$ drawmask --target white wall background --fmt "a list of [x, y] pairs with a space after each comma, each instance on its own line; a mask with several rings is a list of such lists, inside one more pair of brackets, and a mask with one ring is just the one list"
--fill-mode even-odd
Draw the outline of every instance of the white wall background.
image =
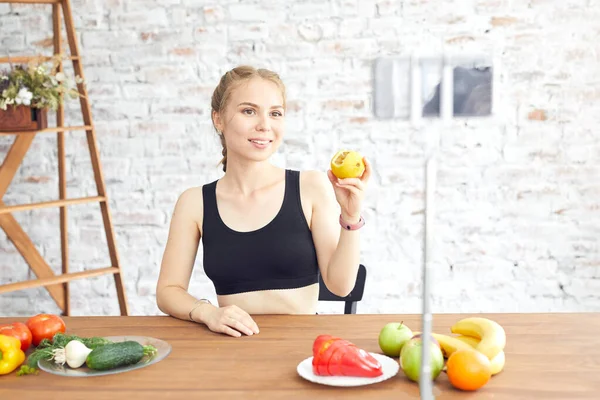
[[[221, 74], [242, 62], [279, 71], [289, 90], [288, 136], [275, 161], [284, 167], [325, 170], [334, 151], [342, 147], [357, 148], [371, 159], [375, 171], [366, 201], [362, 254], [369, 271], [365, 296], [358, 313], [420, 313], [420, 270], [422, 251], [424, 133], [403, 121], [378, 121], [372, 114], [372, 62], [378, 56], [407, 54], [417, 49], [435, 53], [447, 49], [493, 53], [498, 59], [498, 118], [459, 120], [443, 131], [441, 164], [439, 173], [434, 312], [526, 312], [600, 311], [600, 154], [599, 123], [600, 2], [592, 0], [477, 0], [431, 1], [321, 0], [317, 1], [75, 0], [72, 4], [80, 44], [131, 312], [135, 315], [156, 315], [155, 286], [172, 210], [178, 195], [187, 187], [201, 185], [219, 177], [220, 146], [209, 122], [210, 96]], [[36, 53], [51, 54], [50, 6], [0, 4], [0, 51], [14, 55]], [[35, 140], [4, 199], [7, 204], [57, 199], [56, 136], [47, 133]], [[69, 208], [70, 258], [73, 271], [110, 265], [97, 203]], [[14, 213], [54, 271], [61, 271], [58, 208]], [[119, 314], [112, 276], [72, 282], [72, 315]], [[96, 194], [83, 131], [68, 133], [68, 193], [70, 197]], [[59, 311], [43, 288], [0, 294], [0, 315], [19, 315]], [[0, 232], [0, 284], [35, 278], [10, 241]], [[191, 287], [194, 296], [214, 298], [214, 290], [197, 261]], [[78, 102], [69, 104], [68, 123], [79, 124]], [[13, 138], [0, 136], [0, 156], [5, 157]], [[323, 304], [321, 312], [342, 312], [342, 304]]]

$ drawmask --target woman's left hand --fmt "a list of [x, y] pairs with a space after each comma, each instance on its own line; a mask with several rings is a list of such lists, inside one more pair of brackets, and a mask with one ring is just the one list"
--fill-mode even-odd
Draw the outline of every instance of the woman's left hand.
[[338, 179], [329, 169], [327, 172], [328, 177], [333, 186], [336, 198], [341, 207], [342, 218], [349, 223], [355, 223], [359, 221], [361, 214], [362, 204], [367, 183], [371, 175], [371, 166], [367, 159], [363, 157], [363, 161], [365, 165], [365, 170], [360, 178], [352, 178]]

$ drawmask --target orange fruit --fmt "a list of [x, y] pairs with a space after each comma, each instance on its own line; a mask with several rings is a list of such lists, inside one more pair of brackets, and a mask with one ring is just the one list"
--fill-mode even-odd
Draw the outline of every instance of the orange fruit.
[[451, 384], [456, 388], [467, 391], [474, 391], [484, 386], [491, 379], [491, 364], [489, 359], [477, 350], [459, 350], [451, 354], [446, 363], [447, 373], [448, 378]]
[[336, 177], [341, 179], [348, 178], [357, 178], [363, 175], [365, 168], [362, 155], [356, 151], [342, 150], [336, 153], [332, 158], [330, 167], [332, 172]]

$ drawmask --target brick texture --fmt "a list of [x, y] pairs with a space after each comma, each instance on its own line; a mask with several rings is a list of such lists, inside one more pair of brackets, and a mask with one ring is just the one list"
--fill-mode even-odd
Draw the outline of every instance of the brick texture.
[[[378, 121], [372, 114], [372, 60], [379, 56], [408, 54], [414, 50], [493, 51], [498, 60], [498, 116], [489, 119], [456, 121], [444, 129], [438, 178], [433, 301], [433, 312], [505, 312], [600, 311], [600, 140], [598, 135], [600, 88], [598, 81], [600, 2], [584, 0], [546, 1], [457, 0], [444, 2], [417, 0], [336, 0], [281, 2], [256, 1], [138, 0], [74, 0], [73, 9], [99, 139], [101, 155], [131, 310], [134, 315], [156, 315], [155, 286], [174, 202], [182, 190], [219, 178], [220, 145], [209, 121], [211, 92], [223, 72], [242, 62], [277, 70], [288, 85], [290, 108], [287, 138], [274, 162], [289, 168], [326, 170], [331, 155], [341, 147], [357, 148], [370, 158], [375, 170], [366, 200], [362, 258], [369, 271], [365, 294], [358, 313], [420, 313], [422, 242], [424, 133], [403, 121]], [[58, 197], [55, 135], [37, 136], [4, 199], [7, 204], [50, 200]], [[0, 4], [0, 49], [13, 55], [50, 52], [51, 20], [46, 6]], [[109, 262], [98, 205], [69, 207], [70, 257], [72, 271], [108, 266]], [[14, 214], [55, 272], [61, 270], [58, 209], [45, 209]], [[118, 314], [113, 281], [108, 277], [72, 282], [73, 315]], [[94, 195], [95, 187], [83, 132], [67, 134], [68, 196]], [[34, 289], [0, 295], [0, 315], [20, 315], [58, 311], [45, 289]], [[35, 278], [9, 240], [0, 232], [0, 283], [6, 283]], [[202, 270], [200, 249], [189, 290], [195, 295], [215, 299], [214, 289]], [[76, 102], [67, 107], [68, 123], [81, 123]], [[0, 136], [0, 155], [5, 157], [13, 138]], [[321, 312], [343, 312], [342, 304], [321, 304]]]

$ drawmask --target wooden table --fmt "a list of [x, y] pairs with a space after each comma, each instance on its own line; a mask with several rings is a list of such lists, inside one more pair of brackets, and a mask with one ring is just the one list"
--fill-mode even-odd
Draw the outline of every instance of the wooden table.
[[[45, 373], [19, 377], [14, 374], [0, 376], [0, 398], [7, 399], [163, 399], [319, 399], [353, 398], [370, 399], [419, 399], [418, 385], [406, 379], [401, 369], [398, 375], [386, 381], [364, 387], [342, 388], [325, 386], [305, 381], [295, 371], [299, 362], [310, 356], [313, 340], [317, 335], [325, 333], [341, 336], [372, 352], [380, 352], [377, 339], [380, 330], [387, 322], [402, 321], [414, 330], [420, 330], [420, 315], [359, 315], [280, 316], [255, 316], [261, 334], [249, 337], [235, 338], [213, 333], [201, 325], [168, 317], [65, 317], [67, 332], [83, 336], [135, 335], [151, 336], [168, 341], [174, 349], [167, 358], [152, 366], [120, 374], [88, 378], [68, 378]], [[600, 313], [583, 314], [493, 314], [483, 315], [500, 323], [507, 332], [506, 368], [478, 392], [461, 392], [451, 387], [444, 372], [435, 382], [436, 399], [558, 399], [600, 399]], [[464, 315], [434, 315], [434, 333], [449, 333], [449, 327]], [[0, 318], [0, 324], [15, 321], [25, 322], [26, 318]]]

